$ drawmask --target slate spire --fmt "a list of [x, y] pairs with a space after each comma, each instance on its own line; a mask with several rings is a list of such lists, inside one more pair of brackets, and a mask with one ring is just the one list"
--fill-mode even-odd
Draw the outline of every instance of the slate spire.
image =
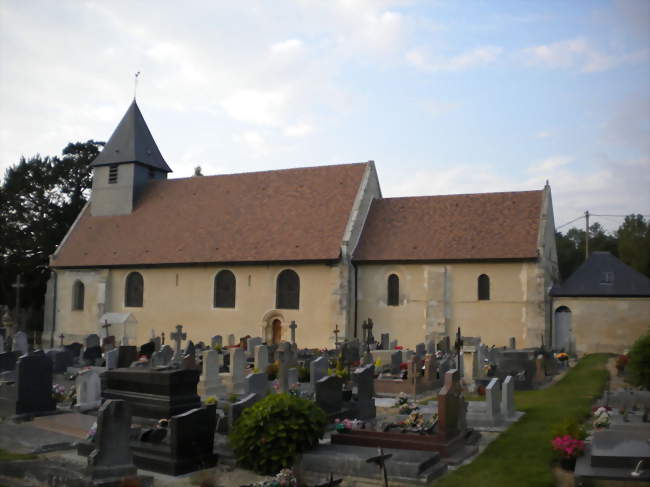
[[91, 164], [92, 167], [126, 163], [137, 163], [166, 172], [172, 172], [162, 156], [134, 99], [103, 150]]

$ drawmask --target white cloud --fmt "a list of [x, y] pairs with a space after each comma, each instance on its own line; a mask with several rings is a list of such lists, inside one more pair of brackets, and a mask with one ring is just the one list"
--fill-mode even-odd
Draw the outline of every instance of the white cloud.
[[287, 98], [284, 93], [277, 91], [237, 90], [221, 101], [221, 105], [228, 114], [233, 118], [237, 120], [254, 123], [262, 125], [274, 126], [279, 125], [283, 117], [283, 113], [286, 107]]
[[271, 53], [277, 55], [290, 55], [302, 52], [304, 48], [303, 42], [298, 39], [289, 39], [284, 41], [272, 44], [270, 48]]
[[540, 131], [535, 134], [535, 137], [540, 138], [547, 138], [552, 136], [553, 135], [552, 132], [548, 131]]
[[254, 131], [247, 131], [233, 135], [233, 141], [246, 147], [252, 157], [263, 157], [268, 155], [271, 151], [271, 147], [264, 136], [258, 132]]
[[446, 58], [438, 57], [433, 58], [422, 49], [418, 48], [410, 50], [406, 54], [407, 61], [416, 68], [421, 70], [430, 72], [443, 71], [457, 72], [488, 65], [494, 63], [503, 51], [502, 47], [486, 45], [488, 46], [480, 46], [464, 52], [455, 56]]
[[299, 124], [290, 125], [284, 128], [284, 134], [289, 137], [301, 137], [305, 136], [309, 134], [313, 131], [313, 127], [307, 123], [297, 123]]
[[575, 158], [568, 156], [564, 156], [555, 156], [547, 158], [532, 166], [528, 168], [529, 173], [530, 172], [549, 171], [566, 165], [572, 162]]

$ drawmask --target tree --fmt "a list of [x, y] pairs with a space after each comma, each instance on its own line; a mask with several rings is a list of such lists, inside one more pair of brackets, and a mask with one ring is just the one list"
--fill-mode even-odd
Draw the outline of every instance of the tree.
[[0, 264], [2, 272], [0, 278], [0, 301], [13, 307], [15, 302], [15, 294], [11, 285], [19, 272], [26, 286], [21, 294], [21, 307], [42, 308], [46, 282], [49, 274], [47, 266], [49, 255], [53, 253], [87, 200], [91, 179], [90, 163], [98, 154], [104, 143], [90, 140], [84, 143], [67, 144], [62, 157], [44, 157], [37, 155], [28, 159], [21, 157], [20, 162], [6, 170], [0, 194]]
[[636, 270], [650, 277], [650, 224], [641, 214], [626, 216], [624, 221], [619, 228], [616, 233], [618, 240], [618, 252], [622, 261]]

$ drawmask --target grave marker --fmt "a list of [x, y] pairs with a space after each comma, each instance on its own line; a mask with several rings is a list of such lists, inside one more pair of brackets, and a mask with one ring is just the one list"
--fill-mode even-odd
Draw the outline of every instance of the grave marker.
[[83, 412], [98, 408], [101, 404], [101, 381], [97, 372], [91, 369], [81, 370], [75, 380], [75, 384], [77, 400], [77, 406], [80, 412]]

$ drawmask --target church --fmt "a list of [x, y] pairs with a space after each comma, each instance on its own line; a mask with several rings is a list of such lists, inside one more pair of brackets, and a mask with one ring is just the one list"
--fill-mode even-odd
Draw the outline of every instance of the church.
[[300, 347], [333, 347], [335, 333], [340, 340], [361, 336], [363, 320], [373, 319], [373, 334], [388, 333], [402, 345], [412, 347], [425, 339], [453, 335], [459, 326], [464, 336], [480, 336], [485, 344], [503, 346], [514, 336], [518, 347], [538, 346], [551, 341], [551, 304], [548, 291], [558, 279], [553, 210], [550, 186], [534, 191], [414, 197], [383, 198], [374, 161], [248, 173], [168, 179], [171, 169], [161, 154], [134, 99], [100, 155], [92, 162], [93, 176], [91, 197], [49, 261], [52, 273], [47, 289], [44, 337], [65, 335], [65, 342], [80, 341], [89, 333], [100, 333], [100, 318], [106, 313], [131, 313], [131, 325], [110, 330], [119, 338], [124, 331], [132, 343], [145, 343], [153, 332], [169, 334], [180, 323], [192, 340], [209, 342], [212, 335], [260, 336], [270, 343], [290, 339], [290, 322], [297, 322], [296, 340]]

